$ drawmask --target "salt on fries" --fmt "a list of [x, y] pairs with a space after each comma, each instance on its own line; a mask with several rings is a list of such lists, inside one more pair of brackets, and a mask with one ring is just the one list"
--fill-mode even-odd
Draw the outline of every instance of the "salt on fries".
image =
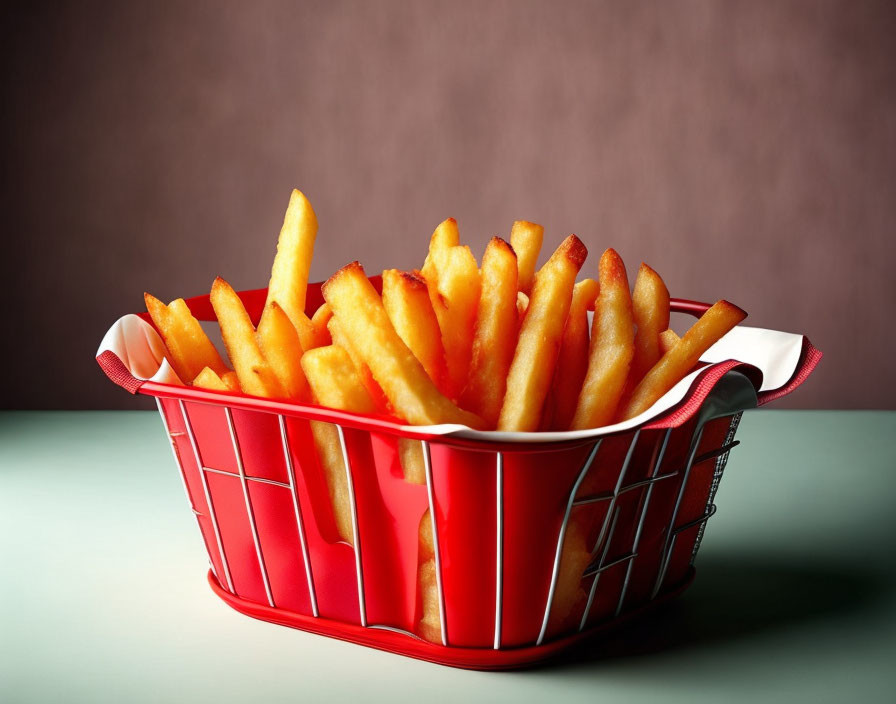
[[[508, 242], [495, 236], [489, 243], [479, 266], [470, 248], [462, 243], [457, 222], [449, 217], [435, 228], [421, 270], [385, 270], [379, 294], [357, 261], [341, 268], [322, 285], [323, 305], [308, 311], [307, 288], [318, 224], [312, 205], [300, 191], [293, 190], [281, 229], [265, 304], [256, 330], [238, 294], [221, 278], [215, 279], [210, 297], [233, 370], [229, 367], [181, 298], [167, 304], [145, 293], [146, 307], [168, 350], [167, 358], [180, 379], [206, 391], [245, 394], [328, 407], [352, 413], [386, 416], [415, 425], [451, 423], [482, 430], [531, 431], [593, 428], [636, 417], [647, 410], [696, 366], [702, 353], [746, 317], [744, 311], [723, 300], [715, 304], [681, 337], [669, 327], [670, 296], [658, 272], [642, 262], [631, 294], [623, 260], [610, 248], [601, 255], [595, 279], [576, 280], [585, 263], [588, 250], [574, 234], [566, 238], [538, 270], [545, 228], [524, 220], [514, 221]], [[594, 557], [586, 545], [587, 524], [573, 516], [566, 531], [550, 621], [551, 632], [568, 626], [584, 596], [581, 576]], [[338, 538], [353, 545], [353, 530], [346, 471], [338, 429], [328, 422], [310, 422], [321, 469], [326, 480]], [[417, 633], [428, 640], [441, 643], [440, 610], [431, 519], [427, 510], [418, 529], [418, 586], [422, 611]], [[395, 450], [407, 483], [425, 484], [424, 457], [420, 441], [400, 437]], [[589, 334], [589, 311], [595, 311]]]

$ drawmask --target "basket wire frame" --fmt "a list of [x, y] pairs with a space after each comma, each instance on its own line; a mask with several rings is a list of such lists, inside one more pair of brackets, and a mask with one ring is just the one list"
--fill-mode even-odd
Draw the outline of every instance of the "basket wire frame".
[[[655, 599], [662, 588], [678, 535], [699, 526], [699, 531], [691, 558], [693, 562], [702, 539], [706, 523], [716, 510], [714, 499], [730, 450], [739, 443], [732, 440], [742, 414], [732, 414], [725, 443], [717, 449], [697, 455], [704, 425], [698, 422], [691, 438], [685, 466], [679, 470], [661, 471], [672, 429], [665, 430], [661, 443], [652, 460], [652, 467], [647, 478], [625, 485], [624, 481], [641, 434], [640, 429], [634, 433], [612, 492], [577, 498], [578, 491], [592, 466], [602, 443], [601, 437], [594, 442], [567, 497], [565, 513], [558, 532], [550, 582], [539, 633], [534, 645], [545, 643], [558, 580], [562, 551], [573, 507], [602, 502], [610, 502], [591, 553], [597, 555], [582, 574], [583, 580], [592, 577], [586, 605], [578, 627], [579, 632], [586, 628], [601, 576], [606, 570], [628, 563], [614, 613], [617, 617], [624, 611], [626, 598], [654, 487], [659, 482], [682, 475], [682, 479], [665, 535], [659, 570], [649, 598]], [[184, 400], [168, 399], [176, 402], [198, 471], [226, 587], [229, 592], [236, 595], [207, 478], [207, 473], [232, 477], [241, 483], [249, 526], [269, 607], [277, 608], [269, 580], [248, 487], [250, 482], [260, 482], [290, 491], [313, 617], [320, 617], [316, 590], [301, 506], [297, 494], [295, 469], [283, 414], [277, 415], [289, 483], [246, 475], [231, 408], [223, 406], [236, 460], [238, 473], [205, 466]], [[362, 627], [389, 631], [422, 640], [418, 635], [393, 625], [369, 623], [367, 619], [361, 553], [361, 544], [352, 468], [342, 425], [334, 423], [338, 433], [346, 474], [352, 523], [360, 623]], [[495, 451], [496, 513], [495, 536], [496, 555], [495, 580], [494, 649], [501, 649], [504, 534], [504, 455]], [[421, 440], [428, 503], [432, 529], [442, 646], [450, 646], [444, 596], [430, 442]], [[676, 523], [692, 467], [716, 457], [712, 483], [705, 512], [698, 518], [680, 525]], [[608, 557], [619, 517], [618, 497], [642, 488], [640, 510], [631, 548], [621, 555]], [[213, 557], [213, 546], [207, 541], [198, 519], [203, 515], [193, 504], [176, 440], [185, 433], [173, 431], [161, 399], [157, 397], [156, 401], [190, 507], [200, 527], [213, 575], [221, 582]]]

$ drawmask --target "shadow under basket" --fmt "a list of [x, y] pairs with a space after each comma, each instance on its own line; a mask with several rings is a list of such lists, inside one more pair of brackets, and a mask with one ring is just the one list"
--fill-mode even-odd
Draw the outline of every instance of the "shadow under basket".
[[[698, 379], [685, 404], [640, 427], [613, 435], [546, 443], [487, 442], [429, 433], [375, 418], [233, 394], [134, 380], [108, 359], [99, 361], [108, 375], [126, 389], [155, 396], [210, 562], [209, 580], [215, 593], [236, 610], [263, 620], [446, 665], [479, 669], [509, 669], [545, 660], [682, 592], [694, 577], [693, 565], [734, 438], [741, 412], [764, 401], [744, 364], [715, 365], [713, 374]], [[310, 424], [331, 423], [338, 435], [347, 481], [353, 536], [352, 545], [340, 539]], [[441, 644], [422, 639], [418, 628], [424, 605], [418, 584], [420, 523], [428, 511], [431, 519]], [[425, 481], [416, 485], [405, 480], [401, 460], [410, 444], [421, 459]], [[571, 585], [566, 542], [578, 540], [587, 559], [575, 568]], [[260, 316], [265, 290], [240, 293], [254, 322]], [[197, 319], [214, 320], [207, 295], [187, 301]], [[673, 300], [673, 310], [700, 314], [706, 305]], [[309, 308], [320, 303], [319, 287], [309, 287]], [[797, 386], [817, 360], [800, 360], [805, 374], [791, 385]]]

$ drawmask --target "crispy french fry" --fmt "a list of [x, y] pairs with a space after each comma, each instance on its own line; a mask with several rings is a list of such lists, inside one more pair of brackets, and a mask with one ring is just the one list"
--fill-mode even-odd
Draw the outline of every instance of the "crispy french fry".
[[521, 325], [529, 305], [529, 296], [521, 291], [519, 291], [517, 295], [517, 306], [518, 320]]
[[204, 367], [192, 382], [192, 386], [203, 388], [210, 390], [223, 391], [229, 391], [231, 390], [218, 374], [213, 371], [210, 367]]
[[310, 202], [300, 191], [293, 189], [280, 233], [269, 285], [266, 306], [275, 300], [286, 313], [298, 330], [299, 326], [297, 320], [305, 316], [305, 303], [308, 280], [318, 226], [317, 219]]
[[587, 255], [587, 249], [575, 235], [569, 235], [537, 274], [527, 313], [523, 321], [518, 341], [507, 379], [506, 391], [498, 423], [498, 429], [508, 431], [537, 431], [540, 425], [543, 406], [554, 371], [557, 356], [571, 302], [576, 277]]
[[382, 389], [373, 376], [369, 367], [360, 356], [353, 341], [343, 332], [338, 320], [331, 316], [328, 326], [333, 343], [343, 348], [350, 356], [361, 382], [373, 400], [378, 411], [387, 414], [390, 410], [389, 402]]
[[262, 316], [256, 334], [259, 346], [266, 361], [289, 399], [306, 402], [310, 399], [309, 387], [300, 362], [303, 352], [296, 330], [285, 312], [276, 301], [272, 301]]
[[660, 334], [669, 327], [670, 301], [668, 289], [659, 274], [646, 264], [642, 263], [636, 278], [632, 299], [633, 317], [637, 329], [634, 342], [635, 349], [628, 381], [633, 387], [661, 357], [660, 344]]
[[673, 348], [666, 352], [635, 388], [630, 398], [619, 414], [620, 420], [626, 420], [634, 417], [647, 410], [689, 372], [697, 363], [701, 355], [717, 341], [742, 321], [747, 315], [743, 310], [725, 300], [720, 300], [704, 313]]
[[[361, 413], [373, 413], [376, 409], [373, 401], [361, 382], [351, 358], [342, 347], [331, 345], [310, 350], [301, 357], [301, 365], [316, 400], [319, 404], [335, 409]], [[353, 529], [346, 472], [338, 431], [334, 425], [323, 422], [314, 421], [310, 424], [328, 487], [338, 533], [342, 540], [353, 545]]]
[[437, 276], [435, 260], [438, 254], [445, 251], [451, 247], [459, 245], [459, 232], [456, 220], [453, 218], [448, 218], [439, 224], [432, 234], [430, 241], [429, 250], [421, 271], [424, 277], [428, 281], [437, 281]]
[[144, 299], [147, 309], [169, 352], [169, 361], [181, 380], [186, 383], [195, 378], [205, 367], [209, 367], [218, 375], [225, 373], [229, 369], [214, 346], [182, 299], [177, 299], [167, 306], [149, 293], [144, 293]]
[[481, 278], [475, 258], [468, 246], [455, 246], [438, 250], [434, 254], [436, 274], [435, 283], [431, 278], [426, 279], [429, 295], [438, 321], [445, 353], [448, 381], [446, 387], [450, 398], [458, 398], [466, 385], [471, 362], [475, 320], [481, 291]]
[[338, 535], [342, 540], [353, 546], [353, 523], [346, 471], [338, 431], [335, 425], [320, 421], [311, 421], [310, 425], [322, 470], [325, 476]]
[[425, 279], [417, 272], [405, 272], [392, 269], [383, 272], [382, 281], [382, 301], [391, 322], [399, 336], [423, 366], [430, 378], [440, 389], [444, 389], [445, 365], [445, 355], [438, 321], [430, 299]]
[[552, 634], [562, 632], [578, 625], [575, 620], [586, 600], [586, 595], [582, 585], [583, 574], [591, 560], [591, 557], [586, 544], [586, 535], [578, 521], [573, 519], [569, 522], [562, 550], [557, 582], [550, 614], [549, 629]]
[[587, 371], [589, 350], [589, 329], [587, 311], [597, 297], [599, 290], [599, 283], [593, 279], [588, 278], [576, 283], [561, 343], [553, 379], [544, 412], [544, 426], [551, 430], [567, 430], [571, 424], [580, 391]]
[[460, 405], [482, 417], [488, 427], [494, 427], [497, 423], [504, 397], [508, 373], [515, 349], [518, 332], [517, 292], [517, 260], [511, 247], [504, 239], [494, 238], [489, 243], [483, 257], [481, 274], [482, 288], [475, 325], [472, 358], [467, 385], [461, 397]]
[[634, 351], [634, 328], [631, 298], [624, 264], [620, 256], [611, 248], [604, 252], [599, 263], [600, 287], [592, 328], [592, 336], [587, 373], [579, 397], [570, 429], [580, 429], [600, 427], [611, 422], [623, 393]]
[[461, 423], [476, 428], [482, 427], [482, 420], [473, 414], [463, 411], [440, 393], [421, 365], [395, 331], [382, 304], [380, 297], [368, 280], [360, 263], [354, 262], [339, 270], [323, 286], [323, 295], [332, 308], [335, 319], [364, 363], [368, 365], [375, 380], [379, 383], [397, 414], [413, 424]]
[[312, 316], [311, 321], [315, 337], [315, 344], [307, 349], [312, 349], [316, 347], [320, 347], [332, 344], [332, 340], [327, 326], [332, 316], [332, 310], [328, 304], [323, 303]]
[[423, 615], [418, 627], [419, 635], [430, 642], [442, 643], [441, 633], [439, 599], [435, 560], [429, 559], [421, 564], [418, 571], [418, 580], [421, 591], [423, 611]]
[[359, 413], [376, 413], [375, 404], [362, 383], [350, 356], [342, 347], [331, 345], [310, 350], [301, 357], [301, 366], [304, 371], [314, 396], [320, 404], [335, 409]]
[[229, 370], [220, 377], [229, 391], [241, 391], [237, 375], [233, 370]]
[[659, 340], [661, 355], [663, 355], [675, 346], [681, 339], [679, 335], [674, 331], [670, 329], [668, 329], [660, 333]]
[[538, 257], [542, 246], [544, 230], [543, 226], [525, 221], [514, 221], [510, 236], [510, 243], [517, 257], [519, 290], [528, 295], [530, 294], [533, 287]]
[[231, 286], [223, 279], [217, 278], [212, 287], [210, 299], [220, 325], [223, 339], [243, 391], [248, 394], [265, 397], [284, 398], [286, 394], [262, 353], [255, 335], [255, 330], [241, 300]]

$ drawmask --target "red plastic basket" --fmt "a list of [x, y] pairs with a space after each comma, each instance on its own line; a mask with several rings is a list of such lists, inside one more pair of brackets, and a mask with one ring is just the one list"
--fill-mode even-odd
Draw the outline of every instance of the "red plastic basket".
[[[698, 377], [685, 400], [662, 417], [633, 430], [599, 438], [533, 443], [488, 442], [433, 434], [384, 420], [316, 407], [137, 380], [111, 351], [97, 357], [108, 377], [131, 392], [155, 396], [209, 559], [211, 588], [230, 606], [253, 617], [442, 664], [475, 669], [511, 669], [543, 660], [685, 589], [693, 576], [693, 563], [706, 521], [716, 511], [713, 501], [742, 411], [791, 391], [807, 377], [821, 356], [807, 341], [796, 375], [785, 388], [756, 397], [754, 368], [736, 362], [714, 365]], [[349, 483], [355, 548], [338, 538], [325, 480], [311, 436], [310, 421], [327, 421], [337, 427]], [[550, 617], [566, 530], [572, 518], [587, 526], [594, 559], [581, 576], [586, 598], [560, 627]], [[443, 644], [429, 643], [414, 633], [422, 610], [417, 584], [419, 522], [428, 508], [432, 517]], [[422, 442], [427, 484], [418, 486], [404, 481], [397, 446], [401, 437]], [[254, 322], [261, 316], [266, 290], [240, 293]], [[186, 301], [198, 319], [215, 320], [207, 295]], [[675, 299], [672, 310], [700, 314], [707, 305]], [[319, 286], [309, 286], [308, 307], [313, 310], [321, 303]]]

